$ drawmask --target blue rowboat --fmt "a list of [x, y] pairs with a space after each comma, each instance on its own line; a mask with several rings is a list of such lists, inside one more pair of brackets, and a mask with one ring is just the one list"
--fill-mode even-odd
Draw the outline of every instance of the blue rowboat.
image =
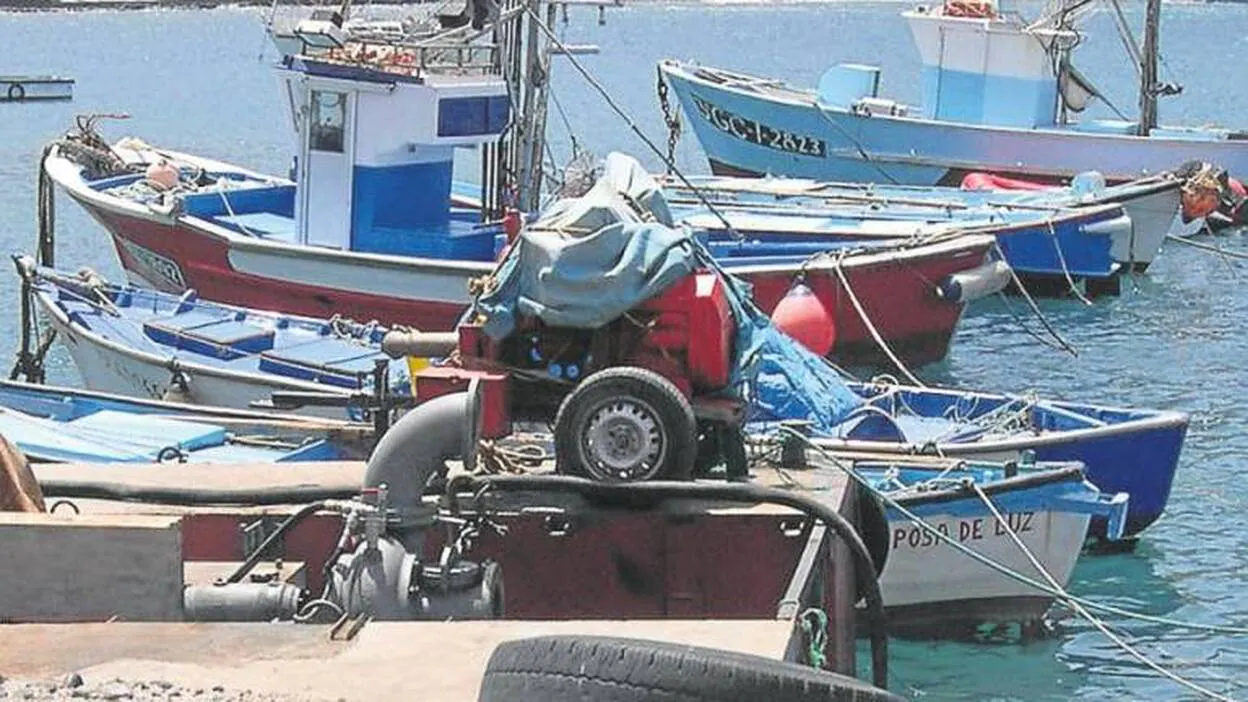
[[[827, 449], [868, 453], [880, 456], [926, 454], [976, 461], [1019, 461], [1031, 456], [1040, 461], [1079, 461], [1085, 466], [1087, 479], [1104, 493], [1126, 493], [1131, 497], [1123, 536], [1134, 537], [1160, 517], [1168, 500], [1190, 416], [1174, 411], [1128, 409], [1043, 399], [1035, 396], [1011, 395], [956, 389], [861, 383], [848, 383], [851, 388], [868, 402], [842, 425], [837, 435], [812, 439]], [[1113, 535], [1103, 518], [1093, 517], [1090, 534], [1100, 539]]]
[[[1063, 589], [1067, 585], [1085, 541], [1089, 520], [1094, 515], [1106, 521], [1110, 538], [1122, 536], [1129, 502], [1126, 493], [1105, 493], [1086, 480], [1080, 463], [1031, 464], [1020, 469], [1016, 464], [974, 463], [927, 457], [904, 459], [896, 463], [860, 460], [853, 467], [884, 498], [888, 531], [888, 556], [879, 580], [892, 631], [927, 635], [989, 623], [1033, 623], [1041, 620], [1054, 600], [1053, 594], [987, 566], [978, 556], [1034, 581], [1050, 585], [1009, 535], [1012, 531]], [[994, 506], [1004, 520], [992, 513]]]
[[[34, 300], [68, 350], [89, 389], [151, 399], [174, 397], [193, 404], [245, 409], [267, 401], [275, 391], [358, 393], [372, 391], [379, 361], [390, 361], [378, 347], [385, 328], [335, 319], [323, 320], [271, 313], [204, 301], [192, 290], [179, 295], [107, 283], [94, 276], [73, 276], [34, 266], [28, 259], [19, 259], [19, 267], [29, 282]], [[407, 368], [401, 364], [389, 364], [386, 382], [393, 391], [403, 393], [410, 386]], [[307, 413], [344, 418], [342, 408], [307, 409]]]
[[367, 456], [371, 445], [371, 428], [334, 420], [314, 420], [286, 415], [191, 406], [177, 403], [134, 399], [110, 394], [0, 380], [0, 432], [35, 462], [138, 463], [159, 462], [188, 463], [254, 463], [341, 460], [361, 460]]

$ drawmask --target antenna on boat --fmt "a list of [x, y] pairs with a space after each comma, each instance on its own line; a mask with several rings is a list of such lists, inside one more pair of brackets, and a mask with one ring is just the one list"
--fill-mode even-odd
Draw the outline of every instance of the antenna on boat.
[[623, 6], [621, 0], [502, 0], [493, 32], [499, 50], [496, 55], [498, 72], [508, 82], [513, 118], [500, 144], [483, 148], [482, 174], [483, 178], [482, 210], [487, 217], [498, 218], [508, 206], [534, 212], [540, 205], [550, 85], [551, 58], [557, 54], [596, 54], [599, 47], [560, 45], [557, 49], [539, 26], [543, 8], [547, 27], [557, 22], [560, 9], [566, 14], [568, 6], [591, 6], [599, 9], [599, 24], [603, 23], [605, 8]]
[[1157, 125], [1157, 98], [1159, 90], [1157, 71], [1158, 37], [1161, 9], [1161, 0], [1147, 0], [1146, 7], [1144, 33], [1140, 64], [1139, 115], [1138, 135], [1147, 137]]

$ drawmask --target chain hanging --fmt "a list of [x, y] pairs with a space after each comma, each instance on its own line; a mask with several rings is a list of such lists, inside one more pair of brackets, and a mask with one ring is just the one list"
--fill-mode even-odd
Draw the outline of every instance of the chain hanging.
[[679, 113], [673, 110], [668, 99], [668, 87], [660, 71], [656, 69], [657, 79], [656, 90], [664, 122], [668, 130], [667, 149], [667, 174], [671, 174], [674, 168], [676, 147], [680, 137], [682, 127]]

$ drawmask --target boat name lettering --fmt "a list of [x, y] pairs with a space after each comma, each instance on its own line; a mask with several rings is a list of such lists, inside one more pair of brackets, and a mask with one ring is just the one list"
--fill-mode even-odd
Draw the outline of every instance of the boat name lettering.
[[[981, 540], [989, 535], [998, 537], [1007, 536], [1007, 528], [1019, 534], [1033, 531], [1034, 512], [1005, 513], [1005, 525], [991, 517], [959, 520], [955, 522], [945, 522], [935, 525], [934, 529], [942, 535], [960, 543]], [[931, 547], [945, 541], [928, 530], [913, 523], [894, 527], [892, 531], [891, 546], [894, 550], [903, 547], [918, 549]]]
[[126, 252], [149, 272], [156, 275], [159, 280], [150, 280], [150, 276], [146, 276], [150, 282], [158, 287], [169, 286], [162, 288], [169, 292], [183, 292], [187, 287], [186, 282], [181, 270], [176, 262], [124, 238], [118, 237]]
[[781, 151], [816, 157], [826, 157], [826, 144], [823, 140], [808, 136], [796, 134], [764, 124], [735, 114], [696, 96], [691, 96], [699, 113], [705, 120], [718, 129], [733, 136], [748, 142]]

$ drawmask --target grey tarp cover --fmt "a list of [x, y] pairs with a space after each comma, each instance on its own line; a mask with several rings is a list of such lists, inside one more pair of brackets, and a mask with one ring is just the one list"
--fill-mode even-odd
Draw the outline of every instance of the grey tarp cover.
[[[621, 154], [609, 155], [604, 174], [584, 196], [557, 201], [524, 231], [495, 274], [497, 288], [479, 298], [477, 310], [486, 315], [485, 331], [496, 339], [511, 333], [518, 316], [535, 316], [552, 325], [581, 328], [599, 328], [660, 292], [701, 265], [719, 269], [704, 248], [683, 228], [674, 227], [659, 185], [634, 160]], [[748, 300], [748, 286], [725, 275], [738, 328], [732, 391], [749, 401], [751, 420], [765, 422], [788, 419], [809, 420], [815, 433], [828, 434], [863, 402], [827, 363], [776, 328]]]
[[[649, 175], [632, 158], [612, 153], [606, 172], [584, 196], [557, 201], [521, 234], [518, 241], [494, 275], [498, 287], [478, 299], [478, 310], [487, 316], [485, 332], [495, 338], [503, 338], [514, 328], [516, 316], [534, 316], [551, 325], [578, 328], [597, 328], [622, 315], [693, 271], [696, 265], [695, 243], [687, 230], [671, 227], [666, 205]], [[630, 204], [629, 197], [643, 209], [640, 213]]]

